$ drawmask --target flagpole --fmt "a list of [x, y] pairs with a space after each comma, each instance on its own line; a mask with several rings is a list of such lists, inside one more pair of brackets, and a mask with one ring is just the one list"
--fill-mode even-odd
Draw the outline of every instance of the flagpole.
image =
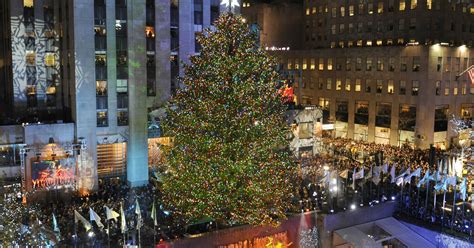
[[108, 218], [107, 221], [107, 234], [108, 238], [107, 236], [108, 240], [108, 247], [110, 248], [110, 226], [109, 222], [110, 222]]
[[[74, 244], [74, 247], [77, 247], [77, 238], [78, 240], [77, 231], [77, 222], [75, 219], [74, 224], [74, 234], [75, 232], [74, 237], [74, 242], [73, 240]], [[76, 219], [76, 216], [75, 217]]]
[[453, 203], [452, 216], [452, 220], [451, 220], [452, 222], [451, 227], [454, 228], [454, 223], [456, 222], [454, 222], [456, 207], [456, 185], [453, 185], [453, 195], [454, 193], [453, 199]]
[[425, 205], [424, 216], [427, 212], [428, 202], [429, 190], [430, 182], [429, 177], [426, 183], [426, 194], [425, 201]]
[[446, 191], [448, 189], [445, 189], [443, 194], [443, 198], [442, 213], [442, 228], [444, 224], [445, 209], [445, 205]]

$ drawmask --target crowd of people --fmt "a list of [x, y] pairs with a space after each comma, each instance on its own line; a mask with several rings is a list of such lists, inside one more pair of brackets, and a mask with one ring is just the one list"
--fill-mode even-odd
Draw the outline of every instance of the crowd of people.
[[[431, 180], [417, 188], [417, 184], [429, 169], [431, 175], [440, 169], [438, 161], [446, 158], [441, 150], [435, 149], [430, 162], [430, 150], [414, 149], [408, 146], [397, 147], [393, 146], [339, 138], [324, 138], [323, 143], [326, 150], [320, 154], [301, 157], [301, 173], [303, 180], [299, 193], [301, 197], [300, 204], [302, 210], [321, 210], [328, 213], [347, 210], [354, 206], [370, 206], [386, 201], [394, 200], [398, 201], [398, 214], [404, 218], [409, 218], [443, 230], [457, 231], [472, 237], [473, 227], [472, 228], [473, 217], [470, 203], [462, 200], [459, 191], [448, 187], [446, 191], [435, 191], [433, 186], [442, 179]], [[372, 168], [385, 165], [389, 168], [395, 167], [396, 178], [407, 170], [413, 172], [421, 168], [420, 176], [410, 178], [409, 182], [397, 184], [388, 170], [381, 173], [379, 182], [372, 180], [369, 174]], [[339, 179], [337, 185], [340, 189], [337, 193], [331, 192], [331, 187], [325, 179], [331, 171], [336, 171]], [[363, 167], [365, 171], [364, 178], [353, 183], [353, 172], [362, 170]], [[447, 200], [444, 206], [442, 203], [443, 198]], [[437, 192], [437, 199], [433, 196]]]

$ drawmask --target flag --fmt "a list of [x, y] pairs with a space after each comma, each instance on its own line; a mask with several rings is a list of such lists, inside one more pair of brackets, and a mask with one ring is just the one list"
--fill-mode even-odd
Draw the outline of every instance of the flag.
[[138, 201], [138, 199], [136, 199], [135, 209], [135, 213], [137, 216], [137, 229], [139, 229], [142, 225], [143, 224], [142, 221], [141, 213], [140, 208]]
[[90, 230], [92, 227], [90, 223], [79, 213], [75, 210], [74, 211], [75, 223], [79, 222], [79, 221], [83, 223], [85, 230], [86, 228], [86, 232]]
[[463, 178], [462, 182], [460, 186], [460, 191], [462, 200], [465, 201], [466, 197], [467, 189], [467, 185], [466, 178]]
[[372, 178], [373, 174], [373, 168], [371, 164], [370, 169], [369, 171], [365, 177], [366, 180]]
[[411, 179], [413, 176], [418, 177], [420, 177], [421, 172], [421, 168], [419, 168], [407, 176], [404, 180], [406, 183], [411, 183]]
[[355, 174], [354, 178], [357, 179], [363, 179], [364, 177], [364, 168], [362, 168], [359, 172], [355, 173]]
[[384, 173], [388, 173], [388, 169], [389, 167], [388, 163], [385, 163], [382, 168], [382, 172]]
[[423, 184], [429, 181], [430, 179], [430, 172], [428, 169], [425, 173], [423, 178], [419, 180], [418, 184], [417, 185], [418, 188], [420, 188], [422, 184]]
[[92, 210], [94, 209], [90, 208], [90, 222], [95, 221], [97, 225], [100, 229], [104, 228], [104, 226], [101, 222], [101, 219], [98, 214], [94, 211]]
[[381, 172], [382, 170], [383, 172], [383, 166], [375, 166], [373, 170], [372, 182], [376, 185], [378, 185], [381, 180], [380, 176]]
[[121, 215], [119, 214], [106, 206], [105, 205], [106, 211], [106, 219], [108, 220], [113, 219], [115, 220]]
[[395, 164], [393, 164], [390, 172], [391, 179], [391, 183], [395, 183], [395, 177], [396, 179], [395, 172]]
[[151, 214], [151, 219], [155, 220], [154, 221], [154, 226], [157, 226], [158, 225], [157, 220], [156, 213], [155, 202], [153, 201], [152, 209]]
[[126, 232], [127, 227], [126, 226], [126, 221], [124, 212], [123, 208], [123, 204], [121, 203], [120, 209], [121, 223], [121, 230], [122, 234]]
[[444, 179], [439, 182], [439, 183], [434, 186], [434, 188], [436, 191], [440, 191], [442, 190], [446, 191], [447, 187], [447, 178], [444, 178]]
[[348, 178], [348, 174], [349, 170], [347, 169], [343, 171], [338, 175], [342, 178], [347, 179]]
[[471, 70], [470, 68], [467, 72], [470, 79], [472, 85], [474, 85], [474, 66], [471, 66]]
[[445, 182], [449, 185], [456, 186], [457, 182], [457, 177], [455, 176], [450, 176], [452, 177], [448, 177], [446, 181], [448, 182]]
[[356, 177], [355, 179], [356, 173], [356, 168], [353, 169], [352, 180], [352, 189], [355, 190], [355, 183]]
[[60, 230], [58, 225], [57, 222], [56, 218], [54, 213], [53, 212], [52, 219], [53, 227], [53, 231], [57, 233], [60, 233]]

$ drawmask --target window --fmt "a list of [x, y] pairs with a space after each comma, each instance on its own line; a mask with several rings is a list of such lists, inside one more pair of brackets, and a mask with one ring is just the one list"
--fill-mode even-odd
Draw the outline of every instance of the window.
[[340, 8], [340, 16], [343, 17], [345, 16], [345, 8], [346, 7], [342, 6]]
[[337, 25], [333, 24], [331, 26], [331, 34], [335, 35], [336, 33], [336, 26]]
[[410, 9], [415, 9], [417, 6], [417, 0], [411, 0]]
[[379, 2], [378, 4], [378, 8], [377, 13], [379, 14], [383, 13], [383, 11], [384, 7], [383, 2]]
[[465, 82], [462, 84], [461, 93], [462, 95], [466, 95], [467, 93], [467, 85]]
[[355, 90], [356, 92], [360, 92], [361, 90], [361, 79], [356, 79], [355, 84]]
[[444, 91], [444, 95], [447, 96], [450, 94], [450, 81], [446, 81], [445, 84]]
[[324, 58], [319, 58], [319, 67], [318, 68], [320, 71], [324, 70]]
[[419, 81], [415, 80], [413, 80], [412, 83], [412, 94], [413, 96], [417, 96], [419, 91]]
[[340, 71], [341, 69], [342, 71], [342, 64], [344, 60], [344, 58], [336, 58], [336, 70]]
[[302, 69], [305, 70], [307, 69], [307, 59], [303, 59]]
[[294, 69], [297, 70], [301, 69], [300, 68], [299, 60], [297, 59], [295, 59]]
[[[363, 23], [358, 23], [357, 27], [357, 31], [358, 33], [362, 33], [363, 31]], [[361, 42], [362, 44], [362, 41]]]
[[353, 24], [354, 23], [349, 23], [348, 26], [348, 33], [353, 33], [354, 28], [352, 27], [354, 27]]
[[389, 94], [393, 94], [394, 92], [394, 82], [393, 80], [389, 80], [388, 82], [387, 93]]
[[416, 126], [416, 108], [417, 107], [404, 104], [400, 104], [399, 115], [399, 121], [398, 126], [399, 124], [399, 130], [414, 131], [414, 130]]
[[366, 26], [366, 30], [368, 33], [372, 32], [372, 28], [373, 24], [371, 21], [368, 21]]
[[390, 71], [394, 71], [395, 69], [395, 59], [391, 57], [390, 56], [389, 61], [388, 70]]
[[407, 57], [401, 57], [400, 62], [400, 71], [404, 71], [403, 72], [407, 71]]
[[406, 81], [402, 80], [400, 82], [399, 94], [401, 95], [405, 95], [406, 93]]
[[332, 88], [332, 78], [327, 78], [326, 84], [326, 88], [327, 90], [331, 90]]
[[366, 79], [365, 86], [365, 92], [367, 93], [371, 93], [371, 88], [372, 80], [370, 79]]
[[400, 31], [404, 30], [405, 20], [404, 19], [400, 19], [399, 22], [399, 29]]
[[376, 105], [376, 126], [381, 127], [390, 128], [391, 122], [391, 112], [392, 108], [391, 103], [383, 103], [377, 102]]
[[371, 71], [372, 69], [373, 63], [372, 58], [368, 57], [366, 60], [366, 69], [367, 71]]
[[357, 71], [361, 71], [362, 69], [362, 58], [358, 57], [356, 59], [356, 66], [355, 70]]
[[311, 59], [310, 62], [311, 63], [310, 66], [310, 70], [314, 70], [315, 68], [315, 59]]
[[383, 71], [384, 67], [383, 60], [382, 58], [377, 58], [377, 71]]
[[368, 13], [369, 15], [373, 14], [373, 3], [368, 3]]
[[451, 57], [447, 57], [446, 62], [444, 66], [445, 70], [445, 72], [449, 72], [451, 68], [450, 69], [451, 65]]
[[454, 63], [453, 68], [454, 66], [453, 71], [456, 72], [460, 72], [460, 59], [461, 58], [458, 57], [454, 58]]
[[368, 114], [369, 102], [367, 101], [356, 101], [355, 104], [355, 115], [354, 122], [355, 124], [368, 125], [368, 118], [369, 120]]
[[388, 12], [393, 12], [394, 10], [394, 0], [389, 0], [388, 7]]
[[438, 80], [435, 85], [436, 86], [435, 89], [435, 95], [438, 96], [440, 95], [440, 92], [441, 82]]
[[455, 80], [455, 82], [453, 82], [453, 95], [456, 95], [454, 96], [458, 95], [458, 84]]
[[323, 109], [329, 109], [329, 106], [330, 102], [329, 98], [319, 98], [319, 106]]
[[344, 24], [340, 24], [339, 27], [339, 32], [340, 34], [344, 33], [344, 29], [345, 25]]
[[437, 72], [440, 72], [442, 68], [442, 57], [438, 57], [437, 60]]
[[346, 58], [346, 71], [351, 71], [351, 59], [350, 58]]
[[405, 0], [400, 0], [399, 7], [399, 11], [405, 11], [406, 7], [406, 5]]
[[349, 7], [349, 16], [354, 16], [354, 7], [355, 6], [351, 5]]
[[359, 47], [363, 45], [363, 41], [362, 40], [358, 40], [357, 42], [357, 46], [359, 46]]
[[334, 19], [337, 15], [337, 9], [336, 8], [332, 8], [331, 15]]
[[350, 91], [351, 89], [351, 80], [350, 79], [346, 79], [345, 85], [345, 89], [346, 91]]
[[336, 90], [338, 91], [342, 90], [342, 83], [341, 79], [336, 79]]
[[287, 65], [287, 69], [290, 70], [291, 70], [293, 66], [292, 65], [292, 59], [288, 59]]
[[427, 0], [426, 5], [427, 3], [427, 9], [430, 10], [432, 9], [432, 0]]
[[333, 69], [333, 60], [332, 58], [328, 58], [327, 63], [327, 69], [328, 71], [332, 71]]
[[413, 65], [412, 69], [414, 72], [418, 72], [420, 69], [420, 57], [418, 56], [414, 56], [413, 59]]
[[410, 19], [409, 28], [411, 30], [415, 30], [416, 28], [416, 18], [412, 18]]
[[305, 13], [307, 14], [305, 15], [310, 15], [310, 8], [307, 8]]
[[377, 94], [381, 94], [383, 90], [383, 84], [382, 80], [376, 80], [376, 92]]
[[364, 4], [365, 3], [361, 2], [360, 3], [358, 6], [359, 10], [358, 11], [359, 15], [362, 15], [364, 12]]
[[321, 90], [323, 89], [323, 83], [324, 79], [320, 77], [318, 79], [318, 89]]
[[97, 126], [99, 127], [103, 127], [108, 126], [108, 122], [107, 111], [97, 111]]

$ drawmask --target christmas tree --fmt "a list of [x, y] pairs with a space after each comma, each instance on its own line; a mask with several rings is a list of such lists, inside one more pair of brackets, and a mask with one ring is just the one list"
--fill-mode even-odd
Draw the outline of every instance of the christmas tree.
[[185, 222], [189, 223], [205, 218], [227, 224], [246, 223], [255, 225], [266, 224], [276, 224], [279, 218], [284, 218], [292, 195], [292, 182], [295, 175], [295, 164], [287, 148], [288, 142], [285, 138], [289, 131], [284, 119], [285, 107], [276, 87], [277, 75], [273, 59], [257, 45], [256, 35], [251, 32], [241, 17], [229, 13], [221, 16], [214, 24], [215, 31], [207, 30], [197, 37], [201, 46], [200, 55], [190, 57], [191, 64], [185, 67], [185, 75], [180, 80], [184, 86], [170, 102], [166, 119], [163, 124], [164, 135], [174, 137], [174, 146], [165, 149], [166, 165], [163, 186], [164, 199]]

